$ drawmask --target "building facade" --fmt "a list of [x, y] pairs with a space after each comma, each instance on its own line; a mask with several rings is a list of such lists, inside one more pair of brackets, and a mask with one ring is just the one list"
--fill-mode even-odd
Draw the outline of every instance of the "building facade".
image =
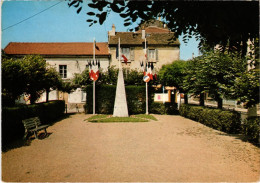
[[[41, 55], [51, 67], [54, 67], [59, 73], [62, 79], [66, 81], [72, 79], [76, 73], [80, 73], [84, 71], [89, 61], [93, 61], [94, 53], [95, 51], [95, 60], [100, 61], [100, 66], [103, 71], [107, 71], [109, 66], [113, 66], [118, 67], [118, 43], [120, 38], [121, 46], [120, 44], [121, 52], [127, 59], [127, 65], [122, 64], [124, 67], [130, 70], [134, 69], [141, 70], [140, 63], [142, 61], [147, 61], [153, 64], [156, 72], [165, 64], [171, 63], [175, 60], [179, 60], [180, 56], [180, 45], [179, 40], [175, 38], [174, 33], [170, 31], [165, 24], [157, 20], [153, 20], [151, 21], [140, 25], [139, 30], [135, 32], [116, 32], [115, 25], [112, 26], [112, 30], [108, 32], [108, 42], [98, 42], [94, 47], [94, 43], [84, 42], [39, 43], [17, 42], [12, 42], [8, 44], [4, 50], [5, 54], [16, 57], [21, 57], [27, 55]], [[51, 91], [49, 95], [49, 100], [65, 100], [69, 109], [77, 107], [83, 109], [82, 107], [86, 99], [86, 94], [80, 87], [70, 94], [57, 91]], [[46, 96], [44, 93], [38, 102], [42, 102], [46, 101]], [[124, 62], [122, 58], [120, 62]]]
[[[120, 39], [121, 54], [123, 54], [127, 59], [127, 65], [123, 64], [125, 68], [141, 70], [140, 63], [141, 62], [147, 61], [153, 64], [156, 70], [159, 70], [162, 66], [162, 65], [171, 63], [175, 60], [180, 60], [180, 44], [179, 40], [175, 37], [173, 32], [169, 31], [165, 24], [157, 20], [152, 20], [151, 22], [140, 25], [139, 30], [135, 32], [116, 32], [116, 29], [114, 25], [112, 26], [112, 30], [108, 32], [108, 44], [111, 56], [111, 61], [110, 65], [118, 66], [118, 44]], [[120, 62], [124, 62], [122, 57]]]
[[[27, 55], [31, 55], [35, 54], [40, 55], [44, 58], [50, 67], [54, 67], [59, 73], [61, 77], [64, 81], [68, 81], [74, 77], [74, 74], [84, 71], [89, 61], [93, 61], [94, 45], [93, 43], [23, 43], [11, 42], [5, 47], [4, 51], [7, 55], [15, 57], [21, 57]], [[82, 107], [86, 100], [86, 94], [81, 88], [77, 88], [75, 91], [69, 94], [54, 90], [50, 92], [49, 96], [49, 100], [63, 100], [67, 103], [68, 109], [74, 108], [83, 109]], [[109, 51], [107, 43], [96, 43], [95, 52], [95, 60], [100, 61], [100, 66], [103, 71], [105, 71], [109, 68], [110, 56]], [[42, 102], [46, 101], [46, 97], [45, 92], [37, 102]]]

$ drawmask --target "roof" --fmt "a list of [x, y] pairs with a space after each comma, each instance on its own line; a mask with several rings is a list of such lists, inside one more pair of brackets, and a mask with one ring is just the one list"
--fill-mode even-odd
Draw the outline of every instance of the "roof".
[[[150, 27], [145, 27], [145, 32], [148, 33], [171, 33], [169, 29], [165, 28], [158, 27], [154, 26], [148, 26]], [[139, 33], [143, 32], [142, 31], [142, 29], [140, 29], [136, 32]]]
[[[48, 43], [38, 43], [18, 42], [11, 42], [5, 47], [4, 51], [6, 54], [17, 55], [37, 54], [42, 55], [93, 55], [93, 43], [83, 42], [72, 42]], [[96, 44], [99, 49], [96, 48], [95, 53], [95, 55], [109, 55], [108, 44], [103, 42], [104, 43], [100, 42], [101, 43], [96, 43]]]
[[[146, 32], [146, 36], [147, 44], [150, 45], [155, 45], [174, 46], [178, 46], [181, 44], [180, 43], [178, 39], [174, 40], [174, 33], [167, 30], [167, 33], [159, 32], [159, 33], [154, 31], [152, 32]], [[123, 45], [142, 45], [144, 41], [144, 39], [142, 39], [142, 33], [135, 32], [116, 32], [115, 36], [110, 36], [108, 44], [111, 45], [116, 45], [118, 44], [118, 40], [120, 37], [120, 44]], [[155, 30], [152, 28], [148, 30]]]

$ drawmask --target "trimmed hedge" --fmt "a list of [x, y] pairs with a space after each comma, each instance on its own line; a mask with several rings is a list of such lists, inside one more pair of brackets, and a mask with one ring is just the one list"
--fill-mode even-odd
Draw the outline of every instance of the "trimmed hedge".
[[186, 104], [182, 104], [179, 111], [181, 116], [187, 117], [188, 118], [199, 122], [215, 129], [218, 130], [230, 133], [239, 133], [241, 129], [241, 115], [239, 112], [233, 111], [227, 111], [218, 109], [210, 108], [199, 106]]
[[[116, 86], [114, 85], [96, 85], [96, 104], [95, 109], [96, 113], [101, 114], [113, 114], [115, 96], [116, 92]], [[128, 109], [129, 114], [144, 114], [146, 110], [146, 99], [145, 90], [146, 92], [145, 86], [134, 86], [128, 85], [130, 86], [125, 86]], [[178, 114], [177, 106], [176, 104], [168, 103], [163, 104], [161, 103], [156, 103], [153, 101], [155, 90], [151, 87], [149, 87], [148, 99], [148, 103], [149, 113], [160, 114]], [[87, 96], [86, 105], [84, 105], [85, 111], [85, 113], [89, 114], [93, 113], [93, 90], [92, 85], [90, 85], [86, 87]]]
[[260, 141], [260, 118], [259, 116], [257, 117], [251, 117], [245, 120], [244, 121], [242, 127], [242, 132], [247, 138], [247, 140], [255, 143], [259, 143]]
[[43, 124], [48, 124], [52, 122], [60, 117], [64, 114], [65, 106], [65, 101], [59, 101], [51, 101], [47, 103], [40, 103], [29, 105], [19, 105], [15, 107], [6, 107], [2, 108], [2, 143], [5, 144], [9, 142], [10, 141], [20, 138], [22, 138], [24, 134], [24, 128], [22, 122], [23, 119], [26, 119], [32, 117], [38, 116]]

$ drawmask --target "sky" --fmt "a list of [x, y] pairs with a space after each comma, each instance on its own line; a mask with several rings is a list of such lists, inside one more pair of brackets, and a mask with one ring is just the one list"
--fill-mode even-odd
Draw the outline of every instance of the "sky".
[[[129, 27], [124, 27], [122, 18], [117, 14], [112, 12], [107, 16], [107, 20], [102, 25], [96, 24], [90, 27], [88, 22], [85, 21], [90, 17], [85, 13], [91, 9], [87, 6], [87, 2], [84, 1], [82, 10], [78, 15], [76, 12], [76, 8], [68, 6], [68, 1], [58, 0], [46, 1], [15, 1], [13, 0], [9, 1], [5, 0], [2, 4], [1, 11], [1, 48], [3, 49], [7, 46], [9, 42], [92, 42], [95, 37], [96, 42], [107, 42], [108, 40], [107, 32], [112, 29], [112, 25], [115, 24], [116, 30], [118, 32], [126, 32]], [[180, 59], [187, 60], [192, 58], [192, 52], [196, 57], [198, 54], [198, 42], [192, 37], [187, 44], [183, 43], [182, 38], [178, 37], [181, 43], [180, 50]], [[138, 23], [133, 23], [134, 28]]]

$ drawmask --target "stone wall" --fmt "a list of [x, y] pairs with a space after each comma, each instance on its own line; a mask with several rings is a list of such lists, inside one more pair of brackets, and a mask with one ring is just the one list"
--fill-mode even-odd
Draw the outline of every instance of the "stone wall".
[[[149, 48], [152, 49], [156, 48], [158, 51], [157, 50], [158, 56], [158, 61], [154, 60], [150, 60], [152, 61], [155, 61], [154, 64], [155, 69], [159, 71], [162, 66], [162, 65], [171, 63], [175, 60], [179, 60], [180, 58], [180, 50], [178, 46], [174, 47], [153, 47]], [[141, 47], [134, 47], [134, 61], [128, 60], [132, 62], [127, 64], [128, 65], [122, 64], [124, 68], [135, 69], [141, 70], [140, 63], [140, 62], [145, 60], [144, 51], [145, 50]], [[118, 68], [118, 61], [116, 58], [116, 47], [110, 47], [111, 61], [110, 65], [115, 67]]]

